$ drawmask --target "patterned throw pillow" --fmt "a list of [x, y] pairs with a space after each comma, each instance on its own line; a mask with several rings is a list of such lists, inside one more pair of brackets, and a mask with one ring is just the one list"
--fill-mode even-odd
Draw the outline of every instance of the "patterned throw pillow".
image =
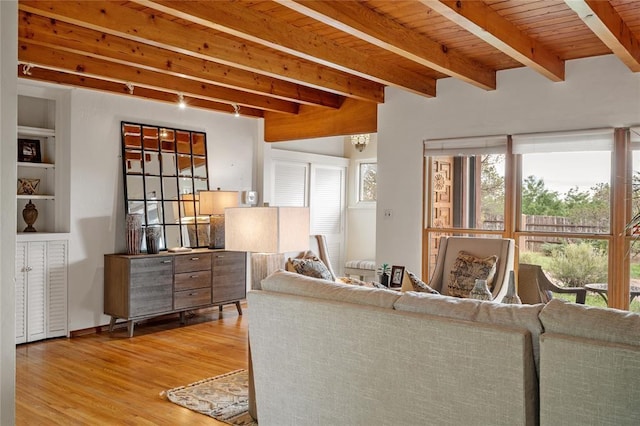
[[292, 266], [294, 271], [303, 275], [315, 278], [319, 278], [331, 281], [333, 281], [332, 275], [324, 263], [319, 258], [315, 257], [313, 258], [297, 258], [295, 259], [289, 258], [288, 264]]
[[439, 294], [439, 292], [432, 288], [417, 277], [414, 273], [407, 271], [407, 274], [411, 282], [413, 291], [420, 292], [435, 294]]
[[496, 271], [496, 265], [498, 257], [494, 255], [483, 259], [474, 256], [464, 251], [460, 251], [451, 269], [448, 284], [448, 295], [466, 298], [474, 287], [476, 279], [486, 279], [489, 289], [493, 290], [493, 282]]
[[388, 289], [388, 287], [382, 285], [382, 284], [375, 282], [368, 282], [353, 278], [349, 277], [341, 277], [337, 280], [342, 283], [347, 284], [366, 287], [373, 288], [381, 288]]

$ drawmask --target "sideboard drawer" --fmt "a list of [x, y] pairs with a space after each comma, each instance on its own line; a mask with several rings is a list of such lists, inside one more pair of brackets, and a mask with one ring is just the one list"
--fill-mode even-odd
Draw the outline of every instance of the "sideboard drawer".
[[196, 271], [211, 270], [212, 268], [212, 259], [211, 254], [207, 253], [199, 253], [195, 254], [180, 255], [175, 257], [175, 274], [186, 272]]
[[207, 288], [203, 288], [174, 292], [174, 309], [194, 308], [200, 306], [211, 304], [211, 287]]
[[210, 269], [205, 271], [196, 271], [181, 273], [175, 275], [175, 291], [180, 291], [200, 288], [211, 287], [211, 273]]

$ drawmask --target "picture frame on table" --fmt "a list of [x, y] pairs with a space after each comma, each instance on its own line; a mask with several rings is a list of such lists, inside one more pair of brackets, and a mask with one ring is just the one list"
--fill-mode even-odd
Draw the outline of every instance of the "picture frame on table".
[[42, 158], [41, 151], [40, 140], [34, 139], [18, 139], [18, 162], [42, 163]]
[[401, 287], [404, 274], [405, 268], [404, 266], [399, 266], [393, 265], [395, 266], [392, 266], [390, 283], [389, 287]]

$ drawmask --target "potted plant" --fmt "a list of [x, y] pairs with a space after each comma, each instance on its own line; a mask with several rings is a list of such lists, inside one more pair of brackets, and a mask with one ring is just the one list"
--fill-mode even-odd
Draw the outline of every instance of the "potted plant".
[[390, 268], [389, 264], [385, 263], [384, 263], [378, 268], [377, 273], [380, 278], [380, 283], [388, 288], [389, 284], [390, 272]]

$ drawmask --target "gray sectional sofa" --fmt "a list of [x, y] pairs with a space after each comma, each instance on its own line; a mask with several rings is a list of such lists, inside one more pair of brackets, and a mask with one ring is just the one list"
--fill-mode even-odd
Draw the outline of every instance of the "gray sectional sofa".
[[248, 293], [251, 366], [255, 393], [250, 396], [257, 407], [258, 422], [262, 426], [279, 425], [640, 425], [640, 315], [614, 310], [592, 308], [553, 300], [546, 305], [508, 305], [413, 292], [403, 292], [339, 284], [279, 270], [261, 282], [262, 288]]

